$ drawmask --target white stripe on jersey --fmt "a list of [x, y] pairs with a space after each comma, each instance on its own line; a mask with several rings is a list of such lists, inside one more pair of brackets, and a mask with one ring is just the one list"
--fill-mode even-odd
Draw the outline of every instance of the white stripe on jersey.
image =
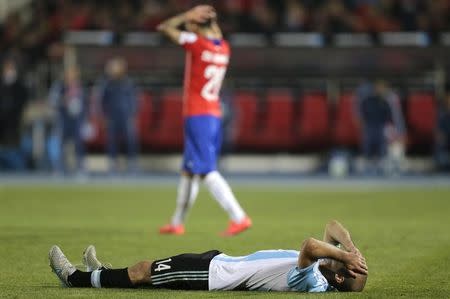
[[158, 278], [166, 276], [168, 276], [176, 274], [187, 274], [185, 275], [194, 274], [205, 274], [207, 275], [209, 271], [177, 271], [168, 273], [162, 274], [160, 274], [152, 275], [151, 278]]
[[152, 275], [151, 279], [152, 283], [152, 284], [157, 285], [163, 284], [175, 281], [186, 280], [202, 280], [207, 281], [209, 278], [209, 271], [174, 271], [176, 272], [172, 272], [163, 274]]

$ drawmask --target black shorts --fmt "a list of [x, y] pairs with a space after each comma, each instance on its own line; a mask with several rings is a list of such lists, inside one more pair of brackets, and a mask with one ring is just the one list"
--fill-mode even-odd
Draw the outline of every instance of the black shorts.
[[183, 290], [208, 290], [209, 267], [211, 260], [221, 252], [216, 250], [212, 250], [199, 254], [182, 254], [168, 258], [154, 261], [151, 267], [151, 283], [153, 287], [160, 288]]

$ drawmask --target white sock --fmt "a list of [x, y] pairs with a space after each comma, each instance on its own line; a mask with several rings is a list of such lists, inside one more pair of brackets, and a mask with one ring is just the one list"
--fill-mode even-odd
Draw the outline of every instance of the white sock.
[[218, 171], [213, 171], [206, 176], [204, 180], [205, 185], [213, 196], [227, 213], [233, 221], [238, 222], [242, 221], [245, 216], [245, 213], [236, 199], [231, 189], [228, 184]]
[[102, 270], [94, 270], [91, 274], [91, 283], [92, 287], [97, 288], [101, 288], [101, 286], [100, 275]]
[[175, 213], [172, 218], [171, 225], [179, 225], [184, 223], [186, 215], [190, 208], [194, 203], [197, 197], [199, 190], [199, 179], [197, 175], [191, 178], [184, 175], [182, 175], [178, 186], [178, 190]]

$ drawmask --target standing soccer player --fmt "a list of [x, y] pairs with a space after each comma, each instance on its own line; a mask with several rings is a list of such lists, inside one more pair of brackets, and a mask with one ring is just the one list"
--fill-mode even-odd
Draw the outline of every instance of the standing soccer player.
[[[251, 227], [252, 223], [237, 201], [228, 184], [217, 170], [217, 157], [220, 151], [221, 141], [221, 112], [219, 94], [229, 61], [230, 50], [228, 42], [223, 39], [221, 31], [216, 20], [216, 13], [213, 7], [208, 5], [199, 5], [186, 12], [169, 19], [159, 25], [158, 30], [170, 38], [173, 42], [182, 46], [186, 51], [186, 62], [184, 84], [184, 154], [183, 169], [179, 185], [175, 212], [170, 223], [160, 228], [160, 234], [170, 234], [181, 235], [185, 233], [184, 223], [187, 212], [194, 203], [198, 193], [200, 180], [204, 181], [205, 185], [212, 195], [229, 215], [231, 220], [229, 226], [221, 235], [226, 236], [232, 236], [240, 233]], [[182, 31], [178, 28], [184, 24], [187, 31]]]

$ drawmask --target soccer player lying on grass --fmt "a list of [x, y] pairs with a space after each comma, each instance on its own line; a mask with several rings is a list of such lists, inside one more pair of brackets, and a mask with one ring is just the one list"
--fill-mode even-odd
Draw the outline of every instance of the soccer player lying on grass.
[[83, 255], [83, 262], [87, 267], [87, 272], [78, 271], [68, 260], [57, 245], [51, 248], [49, 254], [50, 266], [65, 287], [126, 288], [144, 287], [183, 290], [237, 290], [270, 291], [324, 292], [333, 290], [344, 291], [362, 291], [366, 281], [368, 273], [365, 259], [352, 242], [349, 232], [337, 221], [332, 221], [326, 225], [323, 242], [310, 237], [304, 241], [300, 252], [292, 250], [269, 250], [259, 251], [246, 256], [234, 257], [228, 256], [216, 250], [209, 251], [201, 254], [183, 254], [155, 261], [142, 261], [131, 267], [122, 269], [110, 269], [97, 260], [95, 248], [91, 245], [85, 251]]

